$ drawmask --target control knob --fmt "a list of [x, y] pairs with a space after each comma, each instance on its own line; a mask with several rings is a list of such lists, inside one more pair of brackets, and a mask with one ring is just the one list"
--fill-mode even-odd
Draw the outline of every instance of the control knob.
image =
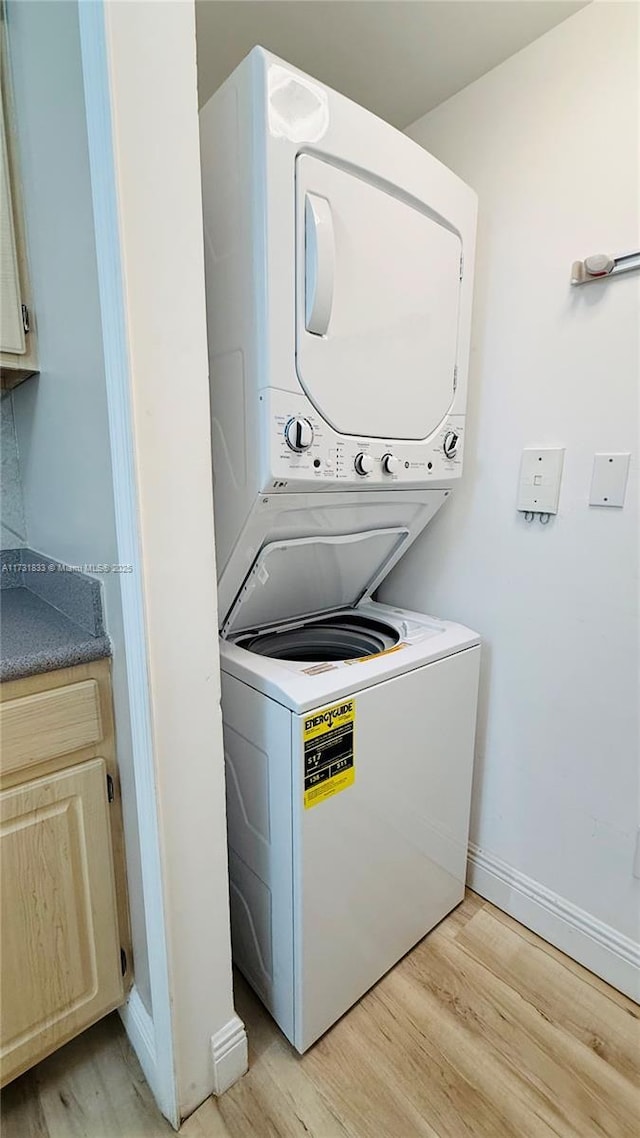
[[356, 456], [354, 464], [356, 472], [361, 475], [368, 475], [374, 470], [374, 460], [372, 456], [366, 453], [361, 452]]
[[443, 451], [446, 458], [450, 459], [454, 457], [456, 453], [459, 439], [459, 437], [453, 430], [446, 433], [443, 442]]
[[284, 433], [287, 445], [295, 452], [300, 453], [309, 449], [313, 442], [314, 434], [311, 424], [307, 419], [299, 417], [293, 417], [286, 425]]
[[400, 459], [391, 453], [386, 453], [382, 459], [382, 466], [385, 473], [392, 475], [397, 474], [400, 470], [402, 465]]

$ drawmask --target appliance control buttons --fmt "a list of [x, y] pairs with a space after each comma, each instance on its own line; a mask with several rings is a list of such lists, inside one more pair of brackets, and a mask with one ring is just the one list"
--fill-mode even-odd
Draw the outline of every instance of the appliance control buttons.
[[402, 465], [400, 459], [391, 453], [387, 453], [382, 458], [382, 467], [384, 472], [391, 475], [399, 473]]
[[371, 455], [361, 452], [356, 456], [354, 465], [357, 473], [361, 475], [368, 475], [374, 470], [374, 460]]
[[307, 419], [296, 416], [289, 420], [286, 425], [284, 430], [285, 440], [290, 449], [298, 453], [308, 450], [312, 444], [314, 436], [313, 428]]
[[448, 431], [445, 436], [443, 442], [443, 451], [446, 458], [453, 458], [456, 454], [459, 437], [454, 431]]

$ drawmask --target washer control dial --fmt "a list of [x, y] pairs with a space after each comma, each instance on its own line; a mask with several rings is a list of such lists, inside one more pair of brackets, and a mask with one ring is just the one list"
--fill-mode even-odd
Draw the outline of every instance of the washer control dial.
[[314, 434], [311, 424], [307, 419], [297, 416], [289, 420], [286, 425], [284, 433], [286, 442], [290, 449], [298, 453], [304, 452], [309, 449], [313, 442]]
[[354, 462], [356, 472], [361, 475], [369, 475], [373, 470], [375, 465], [373, 457], [367, 453], [361, 452], [356, 457]]
[[402, 464], [399, 458], [391, 453], [387, 453], [381, 458], [383, 471], [387, 474], [393, 475], [399, 473]]
[[448, 431], [445, 436], [443, 442], [443, 450], [445, 457], [450, 459], [454, 457], [456, 453], [459, 439], [459, 436], [453, 431]]

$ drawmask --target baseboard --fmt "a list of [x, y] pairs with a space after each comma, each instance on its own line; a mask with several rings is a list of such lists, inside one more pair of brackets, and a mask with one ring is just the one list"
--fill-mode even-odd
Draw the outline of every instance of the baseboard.
[[640, 945], [493, 855], [472, 844], [469, 848], [467, 882], [470, 888], [635, 1001], [640, 1003]]
[[248, 1053], [247, 1036], [243, 1022], [238, 1016], [234, 1016], [226, 1025], [211, 1037], [211, 1046], [213, 1063], [214, 1081], [213, 1094], [220, 1095], [235, 1083], [248, 1070]]
[[146, 1079], [162, 1111], [167, 1116], [165, 1107], [170, 1108], [170, 1104], [165, 1102], [166, 1097], [159, 1083], [153, 1019], [144, 1004], [139, 991], [134, 982], [129, 994], [127, 1002], [118, 1010], [129, 1039], [139, 1061]]

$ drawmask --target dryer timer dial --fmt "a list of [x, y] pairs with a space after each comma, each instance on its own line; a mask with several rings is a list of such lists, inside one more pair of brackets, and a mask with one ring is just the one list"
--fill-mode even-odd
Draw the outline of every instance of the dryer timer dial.
[[296, 416], [289, 420], [285, 427], [284, 434], [286, 442], [290, 449], [298, 453], [304, 452], [310, 448], [313, 442], [314, 434], [311, 424], [307, 419]]
[[453, 431], [449, 431], [445, 436], [443, 442], [443, 449], [444, 455], [448, 458], [453, 458], [456, 453], [459, 440], [459, 436]]

